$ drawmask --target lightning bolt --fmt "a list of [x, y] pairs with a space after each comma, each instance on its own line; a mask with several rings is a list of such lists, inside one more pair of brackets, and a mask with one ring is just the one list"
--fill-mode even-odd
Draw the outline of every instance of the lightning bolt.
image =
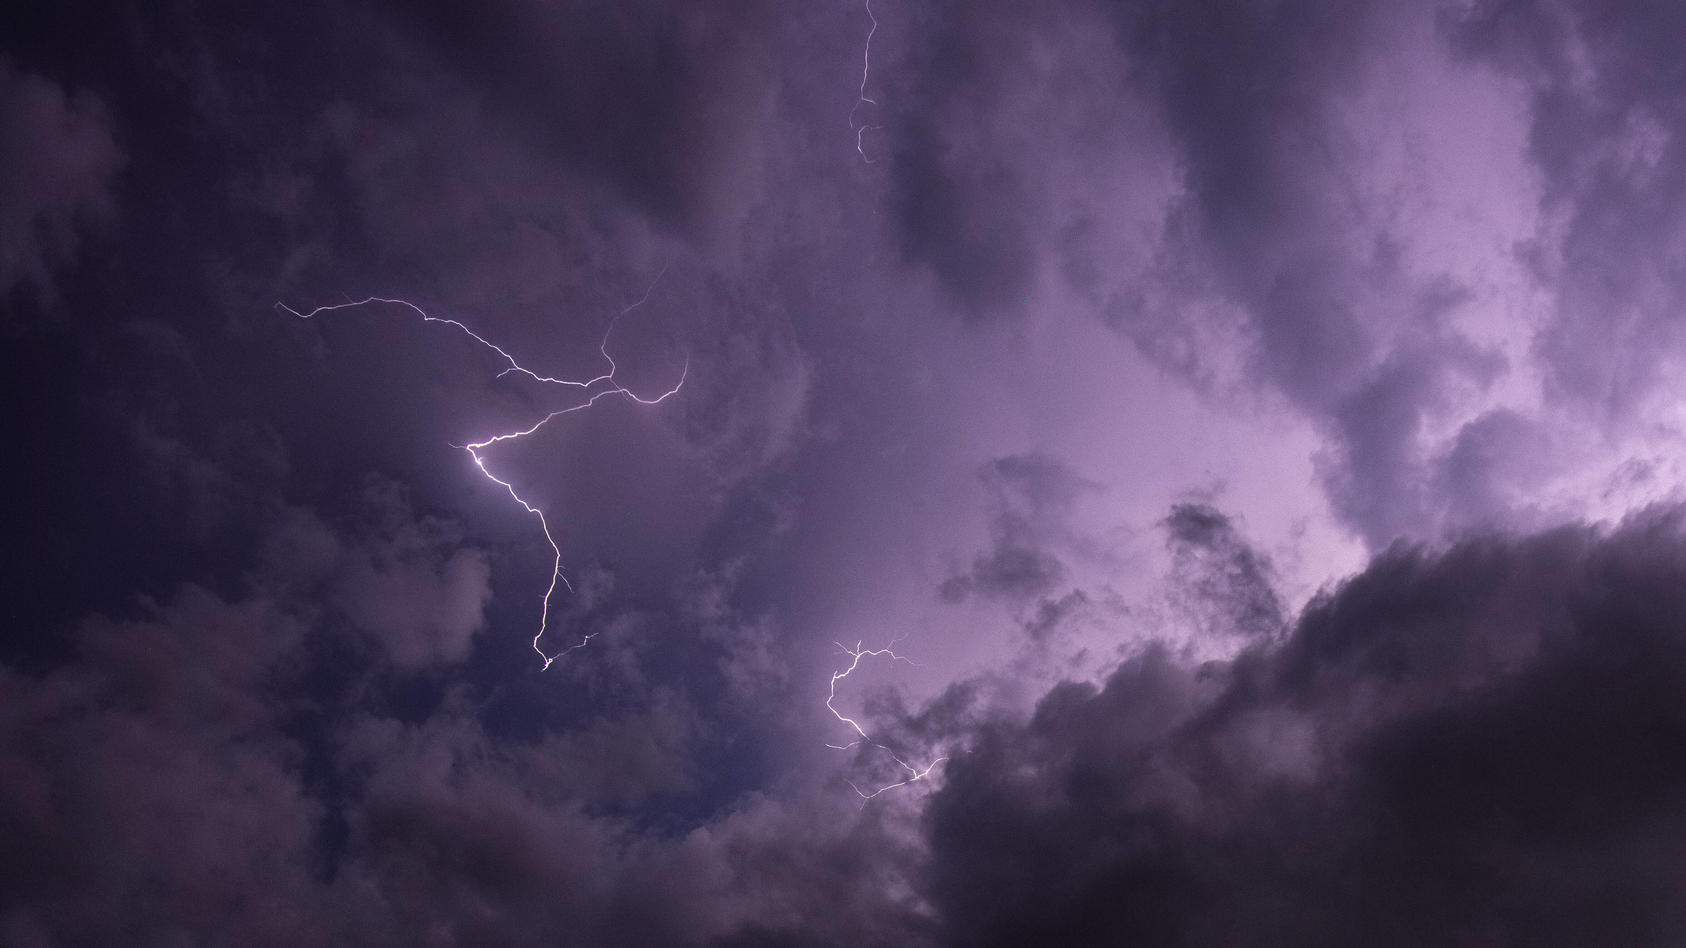
[[[905, 773], [905, 779], [866, 791], [852, 781], [847, 781], [864, 803], [884, 793], [927, 778], [937, 766], [947, 760], [946, 756], [938, 757], [922, 769], [910, 764], [887, 746], [874, 740], [859, 722], [838, 710], [835, 705], [838, 683], [856, 671], [865, 658], [886, 658], [911, 664], [918, 664], [894, 651], [895, 642], [886, 648], [866, 649], [860, 641], [853, 649], [834, 643], [850, 660], [848, 666], [832, 672], [826, 706], [838, 721], [849, 726], [858, 737], [846, 744], [826, 744], [832, 749], [849, 750], [863, 745], [878, 748], [888, 755]], [[876, 163], [864, 150], [864, 133], [868, 130], [879, 130], [882, 126], [856, 122], [861, 105], [879, 106], [878, 101], [867, 94], [871, 64], [871, 43], [880, 24], [871, 8], [871, 0], [864, 0], [864, 8], [870, 24], [863, 47], [861, 76], [856, 99], [849, 112], [848, 125], [855, 134], [857, 153], [866, 164]]]
[[865, 0], [865, 11], [871, 23], [864, 45], [863, 56], [863, 65], [857, 99], [849, 112], [848, 123], [850, 128], [855, 134], [858, 155], [868, 164], [876, 163], [864, 153], [863, 135], [866, 130], [877, 130], [883, 126], [862, 124], [856, 125], [856, 115], [862, 104], [878, 105], [876, 100], [867, 96], [866, 91], [870, 69], [870, 53], [871, 43], [879, 24], [871, 9], [870, 0]]
[[865, 657], [883, 657], [916, 665], [913, 661], [894, 652], [894, 641], [889, 647], [878, 649], [865, 649], [859, 641], [853, 650], [836, 642], [838, 648], [851, 659], [848, 667], [832, 673], [826, 706], [839, 721], [850, 726], [858, 738], [844, 745], [826, 744], [832, 749], [847, 750], [864, 745], [879, 748], [891, 757], [908, 775], [904, 779], [870, 791], [864, 791], [852, 781], [848, 781], [851, 787], [865, 802], [886, 792], [927, 778], [937, 765], [947, 760], [946, 756], [937, 758], [922, 770], [909, 764], [888, 747], [872, 739], [857, 721], [843, 714], [834, 705], [838, 682], [846, 678], [858, 668]]
[[688, 374], [689, 358], [673, 387], [653, 397], [643, 397], [620, 385], [615, 376], [619, 368], [607, 347], [618, 319], [645, 303], [666, 271], [665, 266], [640, 298], [613, 316], [598, 347], [609, 370], [587, 380], [564, 379], [541, 375], [520, 364], [511, 354], [457, 320], [430, 315], [413, 303], [400, 299], [371, 296], [359, 301], [318, 307], [304, 314], [278, 301], [276, 308], [301, 319], [310, 319], [324, 313], [379, 303], [403, 307], [428, 323], [439, 323], [453, 327], [494, 352], [509, 365], [497, 375], [498, 379], [513, 372], [544, 384], [577, 389], [588, 394], [582, 402], [549, 413], [526, 428], [494, 434], [477, 441], [455, 447], [466, 451], [481, 474], [504, 490], [521, 507], [538, 521], [544, 536], [553, 553], [553, 570], [542, 600], [540, 625], [530, 645], [543, 661], [543, 671], [564, 654], [584, 647], [597, 633], [585, 634], [579, 642], [548, 655], [540, 644], [547, 631], [551, 601], [558, 585], [574, 590], [562, 569], [562, 554], [543, 511], [522, 497], [510, 482], [496, 475], [488, 468], [484, 452], [492, 446], [532, 435], [557, 417], [582, 411], [611, 396], [620, 396], [643, 405], [657, 405], [680, 391]]

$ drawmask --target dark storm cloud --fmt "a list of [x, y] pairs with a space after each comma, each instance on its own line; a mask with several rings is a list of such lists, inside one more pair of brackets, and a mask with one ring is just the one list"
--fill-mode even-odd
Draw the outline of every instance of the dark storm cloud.
[[1181, 595], [1180, 606], [1193, 613], [1204, 635], [1231, 633], [1249, 637], [1274, 635], [1286, 625], [1286, 610], [1274, 588], [1275, 572], [1268, 558], [1251, 545], [1228, 516], [1207, 504], [1186, 503], [1176, 505], [1163, 523], [1174, 559], [1175, 582]]
[[1047, 641], [1073, 617], [1081, 614], [1092, 605], [1090, 596], [1081, 589], [1071, 591], [1055, 599], [1045, 599], [1039, 602], [1030, 617], [1023, 624], [1027, 636], [1033, 642]]
[[1051, 592], [1065, 577], [1068, 569], [1051, 547], [1067, 536], [1067, 523], [1073, 505], [1085, 494], [1099, 489], [1055, 458], [1039, 454], [1005, 456], [985, 465], [979, 475], [992, 497], [997, 511], [990, 528], [992, 543], [988, 551], [976, 557], [967, 571], [946, 579], [938, 591], [944, 599], [955, 603], [973, 595], [1025, 601]]
[[[1451, 328], [1446, 316], [1469, 301], [1469, 292], [1444, 275], [1415, 272], [1403, 264], [1388, 207], [1367, 197], [1371, 173], [1346, 111], [1375, 83], [1375, 63], [1408, 41], [1410, 18], [1373, 3], [1144, 2], [1056, 5], [1056, 10], [1112, 32], [1114, 64], [1067, 65], [1039, 54], [1039, 47], [1072, 42], [1055, 25], [1061, 17], [985, 4], [888, 17], [882, 69], [884, 127], [897, 238], [907, 260], [928, 268], [967, 319], [998, 316], [1032, 296], [1044, 256], [1057, 261], [1069, 284], [1150, 358], [1205, 390], [1235, 371], [1283, 394], [1329, 441], [1323, 474], [1337, 513], [1376, 549], [1445, 515], [1441, 500], [1421, 492], [1437, 450], [1427, 442], [1429, 423], [1457, 403], [1457, 393], [1492, 383], [1495, 361]], [[1115, 166], [1175, 164], [1175, 191], [1166, 211], [1106, 205], [1098, 196], [1067, 197], [1054, 163], [1109, 149]], [[1115, 259], [1094, 221], [1109, 214], [1147, 215], [1159, 232], [1143, 262]], [[1028, 117], [1020, 98], [1027, 89], [1059, 89], [1059, 101]], [[1143, 101], [1141, 114], [1107, 103]]]
[[1683, 342], [1677, 313], [1686, 284], [1679, 265], [1686, 248], [1686, 108], [1686, 82], [1672, 38], [1686, 30], [1686, 9], [1676, 3], [1634, 1], [1549, 4], [1471, 3], [1444, 19], [1449, 37], [1468, 56], [1495, 64], [1524, 80], [1532, 91], [1529, 153], [1543, 177], [1542, 207], [1562, 225], [1560, 238], [1542, 232], [1529, 257], [1539, 278], [1556, 292], [1555, 310], [1536, 341], [1555, 391], [1592, 408], [1613, 423], [1623, 420], [1640, 399], [1665, 382]]
[[284, 512], [265, 543], [265, 566], [286, 582], [293, 595], [310, 595], [337, 611], [350, 625], [371, 639], [396, 666], [410, 668], [463, 660], [468, 655], [474, 634], [480, 630], [491, 593], [489, 556], [463, 543], [459, 529], [434, 517], [414, 515], [406, 491], [394, 483], [371, 478], [361, 497], [362, 521], [353, 531], [337, 531], [317, 517], [297, 509]]
[[1117, 6], [1121, 39], [1178, 144], [1185, 167], [1186, 202], [1171, 222], [1170, 247], [1207, 255], [1218, 287], [1247, 305], [1258, 332], [1263, 370], [1297, 401], [1314, 406], [1327, 405], [1369, 358], [1369, 341], [1360, 326], [1349, 286], [1359, 262], [1344, 244], [1338, 216], [1332, 213], [1330, 193], [1341, 172], [1339, 148], [1327, 125], [1334, 98], [1355, 85], [1371, 42], [1372, 4], [1261, 4], [1211, 0], [1193, 3], [1136, 3]]
[[1409, 459], [1424, 399], [1432, 397], [1437, 367], [1418, 364], [1375, 367], [1377, 346], [1364, 287], [1373, 279], [1374, 260], [1351, 243], [1358, 236], [1333, 199], [1350, 175], [1341, 139], [1331, 126], [1333, 105], [1356, 87], [1375, 37], [1370, 4], [1265, 5], [1219, 2], [1188, 4], [1147, 4], [1123, 16], [1125, 41], [1148, 69], [1165, 121], [1176, 137], [1186, 165], [1187, 200], [1171, 219], [1171, 251], [1196, 254], [1184, 267], [1209, 270], [1214, 287], [1242, 304], [1258, 341], [1256, 368], [1334, 437], [1336, 460], [1327, 477], [1336, 509], [1374, 545], [1385, 545], [1422, 509]]
[[995, 530], [997, 543], [989, 552], [977, 558], [966, 573], [944, 580], [939, 593], [946, 600], [957, 603], [974, 594], [1024, 600], [1049, 592], [1065, 576], [1066, 568], [1056, 556], [1036, 548], [1022, 534], [1026, 532], [1020, 522], [1009, 517], [997, 522]]
[[[789, 635], [762, 614], [737, 611], [730, 547], [704, 563], [673, 536], [799, 439], [807, 375], [787, 319], [753, 286], [687, 259], [684, 239], [718, 231], [761, 100], [756, 9], [500, 6], [460, 15], [301, 6], [248, 17], [185, 8], [127, 16], [98, 89], [120, 88], [115, 121], [146, 175], [116, 196], [145, 223], [80, 283], [79, 305], [121, 326], [66, 347], [89, 351], [87, 397], [112, 415], [114, 451], [32, 376], [14, 382], [52, 436], [30, 522], [71, 549], [135, 551], [166, 577], [153, 605], [132, 570], [62, 569], [81, 620], [39, 633], [59, 650], [0, 672], [0, 846], [9, 854], [0, 893], [0, 941], [9, 944], [702, 944], [750, 925], [822, 932], [837, 942], [883, 941], [912, 915], [884, 892], [884, 873], [908, 862], [905, 831], [867, 818], [841, 793], [795, 803], [758, 796], [788, 703]], [[670, 384], [679, 366], [662, 335], [695, 334], [686, 404], [658, 417], [616, 406], [569, 428], [561, 457], [612, 460], [561, 478], [554, 457], [496, 461], [551, 474], [585, 510], [553, 519], [592, 549], [567, 563], [581, 593], [553, 612], [555, 634], [599, 632], [591, 657], [539, 675], [530, 640], [548, 559], [532, 522], [448, 446], [515, 418], [530, 424], [536, 398], [499, 381], [470, 341], [371, 313], [334, 327], [279, 318], [275, 298], [431, 287], [514, 351], [583, 357], [592, 375], [605, 322], [648, 288], [660, 271], [662, 289], [614, 338], [627, 384], [643, 392]], [[73, 235], [106, 182], [78, 148], [108, 133], [99, 104], [49, 81], [6, 71], [7, 127], [29, 165], [0, 186], [0, 224]], [[70, 264], [72, 243], [15, 244], [8, 230], [5, 259]], [[44, 15], [33, 26], [80, 50], [81, 25]], [[108, 504], [147, 512], [156, 533], [104, 514]], [[8, 357], [63, 373], [47, 346]], [[659, 547], [673, 575], [623, 560]], [[589, 504], [604, 484], [641, 493]]]
[[926, 265], [966, 314], [979, 319], [988, 319], [1023, 303], [1035, 271], [1036, 248], [1027, 229], [1023, 185], [1011, 169], [977, 160], [984, 167], [975, 167], [923, 129], [908, 128], [895, 161], [895, 180], [891, 198], [900, 230], [901, 250], [910, 262]]
[[[1683, 870], [1686, 716], [1677, 697], [1686, 686], [1686, 542], [1681, 511], [1639, 515], [1608, 536], [1577, 526], [1522, 539], [1487, 537], [1435, 554], [1398, 547], [1308, 609], [1283, 645], [1248, 650], [1231, 663], [1190, 667], [1155, 647], [1126, 662], [1102, 687], [1067, 683], [1048, 693], [1029, 720], [984, 728], [974, 748], [949, 762], [947, 783], [931, 804], [932, 892], [954, 944], [1328, 944], [1332, 943], [1669, 944], [1679, 929], [1686, 905], [1668, 881]], [[1184, 532], [1206, 536], [1211, 518], [1184, 513]]]
[[38, 680], [6, 670], [1, 789], [7, 895], [0, 902], [0, 933], [12, 944], [158, 943], [196, 931], [216, 931], [235, 941], [270, 944], [295, 931], [308, 943], [313, 924], [300, 893], [308, 885], [310, 838], [321, 808], [305, 796], [292, 774], [297, 758], [277, 732], [281, 708], [259, 687], [277, 659], [299, 643], [300, 623], [262, 599], [232, 604], [202, 589], [188, 587], [138, 621], [89, 621], [79, 633], [82, 662]]
[[446, 68], [460, 73], [519, 136], [530, 137], [547, 153], [611, 184], [625, 198], [671, 227], [702, 227], [731, 137], [740, 131], [746, 111], [739, 97], [752, 98], [758, 93], [740, 83], [766, 52], [756, 47], [765, 29], [762, 5], [722, 3], [685, 7], [662, 3], [602, 4], [574, 2], [542, 5], [506, 2], [469, 6], [425, 1], [409, 5], [402, 16], [422, 39], [436, 49]]
[[1227, 374], [1222, 367], [1239, 346], [1246, 375], [1284, 395], [1328, 440], [1321, 473], [1336, 513], [1375, 549], [1431, 524], [1443, 513], [1439, 499], [1421, 492], [1433, 449], [1425, 441], [1426, 423], [1455, 403], [1456, 391], [1488, 385], [1495, 376], [1495, 360], [1448, 328], [1444, 316], [1468, 300], [1468, 293], [1444, 276], [1418, 275], [1403, 268], [1387, 208], [1363, 199], [1368, 174], [1343, 110], [1364, 93], [1379, 55], [1404, 41], [1406, 18], [1370, 3], [1264, 4], [1213, 0], [1193, 3], [1123, 3], [1111, 9], [1135, 88], [1151, 101], [1180, 164], [1182, 189], [1166, 215], [1148, 279], [1109, 288], [1096, 283], [1087, 228], [1069, 229], [1064, 255], [1076, 288], [1097, 300], [1108, 322], [1133, 340], [1143, 353], [1205, 389]]
[[69, 91], [49, 79], [18, 70], [6, 57], [0, 54], [0, 300], [24, 286], [47, 298], [54, 297], [54, 273], [72, 262], [85, 228], [107, 222], [115, 213], [112, 179], [122, 162], [105, 105], [90, 93]]
[[[802, 931], [805, 942], [909, 941], [926, 925], [884, 888], [888, 872], [910, 878], [914, 857], [903, 832], [836, 794], [790, 805], [749, 794], [693, 831], [638, 825], [633, 807], [697, 792], [700, 751], [721, 719], [699, 711], [692, 695], [647, 681], [627, 714], [608, 708], [525, 740], [493, 736], [471, 688], [452, 684], [432, 703], [405, 696], [432, 679], [431, 663], [455, 659], [483, 603], [483, 584], [452, 605], [451, 565], [464, 550], [449, 524], [411, 513], [389, 485], [375, 485], [345, 524], [295, 509], [280, 514], [242, 594], [227, 597], [190, 584], [131, 620], [89, 618], [74, 631], [74, 658], [37, 675], [0, 666], [0, 848], [0, 939], [9, 944], [367, 944], [702, 945], [737, 932]], [[379, 592], [358, 601], [348, 582], [410, 592], [419, 600]], [[590, 600], [610, 593], [582, 580]], [[716, 607], [713, 622], [735, 621]]]
[[[1363, 536], [1377, 547], [1421, 529], [1463, 503], [1457, 495], [1437, 492], [1454, 484], [1432, 478], [1434, 466], [1476, 463], [1467, 453], [1456, 459], [1439, 455], [1425, 442], [1424, 429], [1437, 414], [1448, 407], [1458, 380], [1490, 380], [1499, 372], [1500, 361], [1469, 346], [1450, 339], [1436, 346], [1419, 349], [1401, 347], [1390, 355], [1369, 375], [1330, 407], [1328, 423], [1334, 442], [1321, 462], [1323, 485], [1335, 513], [1361, 530]], [[1506, 460], [1488, 457], [1484, 465], [1495, 477]]]
[[1542, 425], [1514, 411], [1498, 409], [1484, 413], [1461, 427], [1446, 453], [1437, 461], [1432, 489], [1446, 501], [1451, 520], [1465, 524], [1490, 524], [1524, 504], [1525, 492], [1540, 483], [1543, 465], [1538, 459], [1547, 456], [1552, 447], [1550, 432]]
[[1047, 68], [1032, 62], [1031, 38], [1060, 13], [1002, 5], [959, 4], [942, 2], [888, 14], [879, 55], [891, 54], [867, 94], [882, 102], [862, 118], [883, 123], [864, 142], [870, 156], [883, 135], [889, 143], [889, 203], [904, 260], [929, 269], [965, 318], [984, 322], [1023, 311], [1037, 275], [1046, 216], [1045, 169], [1014, 141], [1023, 133], [998, 117], [1022, 82], [1047, 81]]
[[[1541, 474], [1529, 456], [1561, 435], [1519, 411], [1447, 412], [1502, 367], [1448, 327], [1472, 291], [1404, 263], [1341, 115], [1401, 22], [1377, 2], [879, 3], [870, 97], [852, 114], [868, 21], [864, 4], [425, 3], [19, 7], [0, 77], [0, 326], [57, 293], [74, 320], [7, 350], [8, 446], [22, 450], [1, 599], [11, 625], [0, 668], [0, 944], [745, 945], [1272, 941], [1658, 941], [1686, 924], [1660, 883], [1681, 875], [1681, 629], [1686, 550], [1677, 516], [1656, 513], [1607, 536], [1582, 528], [1423, 553], [1399, 547], [1295, 620], [1274, 572], [1309, 543], [1252, 533], [1260, 523], [1305, 524], [1283, 485], [1304, 471], [1263, 470], [1247, 519], [1191, 502], [1127, 552], [1103, 499], [1148, 523], [1211, 456], [1245, 454], [1069, 305], [1077, 299], [1205, 394], [1229, 362], [1267, 394], [1256, 417], [1270, 439], [1285, 401], [1325, 437], [1318, 472], [1338, 514], [1377, 547], [1441, 521], [1499, 523]], [[1572, 236], [1564, 260], [1536, 247], [1537, 272], [1569, 289], [1561, 317], [1589, 337], [1590, 312], [1673, 273], [1639, 239], [1670, 236], [1676, 150], [1663, 44], [1624, 19], [1477, 5], [1447, 20], [1445, 35], [1534, 83], [1537, 156]], [[541, 675], [530, 645], [551, 556], [534, 521], [451, 444], [529, 423], [560, 403], [462, 334], [376, 306], [304, 323], [271, 308], [381, 293], [462, 319], [545, 373], [599, 372], [604, 328], [650, 289], [614, 326], [618, 379], [647, 394], [689, 369], [683, 394], [651, 410], [613, 398], [491, 459], [545, 509], [573, 588], [551, 604], [548, 647], [593, 640]], [[824, 700], [834, 637], [872, 647], [908, 636], [907, 694], [864, 667], [847, 694], [875, 739], [848, 756]], [[1235, 661], [1195, 667], [1144, 641], [1167, 551], [1172, 602]], [[1574, 359], [1642, 344], [1618, 334], [1542, 342], [1575, 387]], [[865, 806], [849, 789], [906, 777], [888, 754], [951, 763]], [[1103, 685], [1059, 684], [1028, 718], [1016, 711], [1059, 676], [1113, 661], [1137, 647]], [[1593, 253], [1627, 213], [1643, 215], [1619, 262]], [[1636, 462], [1625, 476], [1662, 482], [1667, 469]], [[1662, 305], [1621, 332], [1660, 327]], [[1051, 260], [1070, 286], [1037, 283]]]

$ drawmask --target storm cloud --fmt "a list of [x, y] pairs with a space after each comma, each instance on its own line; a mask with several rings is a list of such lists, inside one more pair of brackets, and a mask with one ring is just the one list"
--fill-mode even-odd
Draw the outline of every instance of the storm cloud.
[[985, 727], [971, 750], [955, 759], [928, 812], [933, 896], [954, 944], [1201, 944], [1513, 942], [1535, 944], [1668, 944], [1679, 930], [1683, 905], [1666, 880], [1678, 871], [1681, 825], [1676, 801], [1686, 774], [1680, 708], [1686, 539], [1678, 509], [1641, 514], [1608, 535], [1577, 527], [1525, 538], [1481, 536], [1439, 553], [1397, 547], [1309, 607], [1285, 642], [1248, 649], [1233, 660], [1192, 666], [1155, 646], [1126, 661], [1100, 685], [1067, 683], [1046, 694], [1028, 719]]
[[1650, 0], [1434, 3], [1099, 0], [844, 3], [310, 2], [251, 9], [85, 1], [0, 12], [0, 440], [8, 460], [0, 536], [0, 942], [20, 945], [1677, 944], [1686, 922], [1679, 896], [1686, 568], [1686, 417], [1674, 381], [1682, 365], [1680, 11]]

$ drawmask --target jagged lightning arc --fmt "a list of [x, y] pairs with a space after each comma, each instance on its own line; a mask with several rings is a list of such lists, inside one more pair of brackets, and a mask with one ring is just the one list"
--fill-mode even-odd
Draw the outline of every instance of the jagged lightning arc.
[[881, 126], [862, 124], [856, 125], [856, 115], [862, 104], [878, 105], [876, 100], [867, 96], [866, 91], [870, 69], [870, 55], [871, 43], [879, 24], [872, 12], [870, 0], [865, 0], [865, 11], [871, 23], [864, 45], [862, 70], [857, 99], [849, 112], [848, 123], [850, 128], [855, 134], [857, 152], [868, 165], [875, 162], [864, 153], [863, 135], [865, 131], [871, 129], [878, 130]]
[[[868, 649], [859, 641], [853, 649], [835, 642], [842, 653], [850, 659], [848, 666], [832, 672], [826, 706], [836, 719], [853, 730], [858, 737], [846, 744], [826, 744], [832, 749], [847, 750], [864, 745], [881, 749], [906, 773], [904, 779], [867, 792], [851, 780], [848, 785], [866, 802], [886, 792], [927, 778], [937, 766], [947, 760], [947, 756], [939, 757], [922, 769], [908, 763], [887, 746], [874, 740], [856, 720], [845, 715], [835, 707], [838, 683], [856, 671], [864, 658], [886, 658], [890, 660], [918, 664], [894, 651], [895, 642], [886, 648]], [[865, 131], [882, 127], [857, 122], [857, 115], [862, 105], [878, 105], [878, 101], [867, 95], [871, 61], [871, 45], [879, 24], [871, 8], [871, 0], [864, 0], [864, 9], [871, 24], [864, 42], [861, 74], [856, 100], [848, 113], [848, 125], [855, 134], [856, 150], [861, 159], [869, 164], [876, 162], [865, 154], [863, 138]]]
[[641, 298], [623, 309], [612, 318], [600, 342], [599, 349], [608, 366], [608, 371], [593, 378], [582, 380], [563, 379], [541, 375], [523, 366], [505, 350], [457, 320], [430, 315], [415, 304], [401, 299], [371, 296], [359, 301], [318, 307], [304, 314], [278, 301], [275, 308], [302, 319], [309, 319], [323, 313], [375, 304], [387, 304], [406, 308], [427, 323], [440, 323], [456, 328], [495, 353], [509, 365], [497, 377], [516, 372], [540, 383], [578, 389], [587, 394], [585, 399], [577, 404], [547, 414], [526, 428], [495, 434], [459, 447], [468, 453], [479, 471], [489, 480], [502, 488], [529, 514], [536, 518], [554, 556], [551, 577], [542, 600], [540, 625], [531, 643], [546, 669], [562, 655], [585, 646], [597, 633], [585, 634], [579, 642], [548, 655], [540, 644], [547, 631], [550, 604], [558, 583], [573, 591], [562, 569], [562, 554], [543, 511], [523, 498], [509, 482], [490, 472], [483, 452], [491, 446], [531, 435], [557, 417], [587, 409], [605, 397], [620, 396], [644, 405], [658, 404], [680, 391], [688, 374], [688, 357], [677, 382], [669, 389], [654, 397], [643, 397], [622, 386], [615, 378], [618, 368], [607, 347], [618, 319], [645, 303], [666, 271], [664, 267]]
[[826, 706], [839, 721], [850, 726], [859, 737], [845, 745], [827, 744], [831, 749], [846, 750], [863, 745], [877, 747], [889, 755], [907, 774], [905, 779], [876, 789], [870, 792], [864, 791], [852, 781], [847, 782], [865, 802], [885, 792], [927, 778], [937, 765], [947, 760], [946, 756], [938, 757], [922, 770], [909, 764], [887, 746], [872, 739], [858, 722], [839, 711], [835, 706], [837, 683], [852, 674], [866, 657], [885, 657], [891, 660], [917, 664], [893, 651], [894, 643], [889, 647], [878, 649], [865, 649], [860, 642], [852, 649], [836, 642], [839, 649], [852, 660], [847, 668], [832, 673]]

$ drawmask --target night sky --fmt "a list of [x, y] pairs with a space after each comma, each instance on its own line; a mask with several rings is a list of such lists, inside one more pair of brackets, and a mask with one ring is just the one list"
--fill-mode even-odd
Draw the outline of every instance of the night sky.
[[1686, 942], [1686, 368], [1686, 8], [1676, 0], [972, 0], [95, 3], [10, 3], [0, 15], [0, 432], [7, 496], [0, 512], [0, 945], [17, 946], [1679, 945]]

